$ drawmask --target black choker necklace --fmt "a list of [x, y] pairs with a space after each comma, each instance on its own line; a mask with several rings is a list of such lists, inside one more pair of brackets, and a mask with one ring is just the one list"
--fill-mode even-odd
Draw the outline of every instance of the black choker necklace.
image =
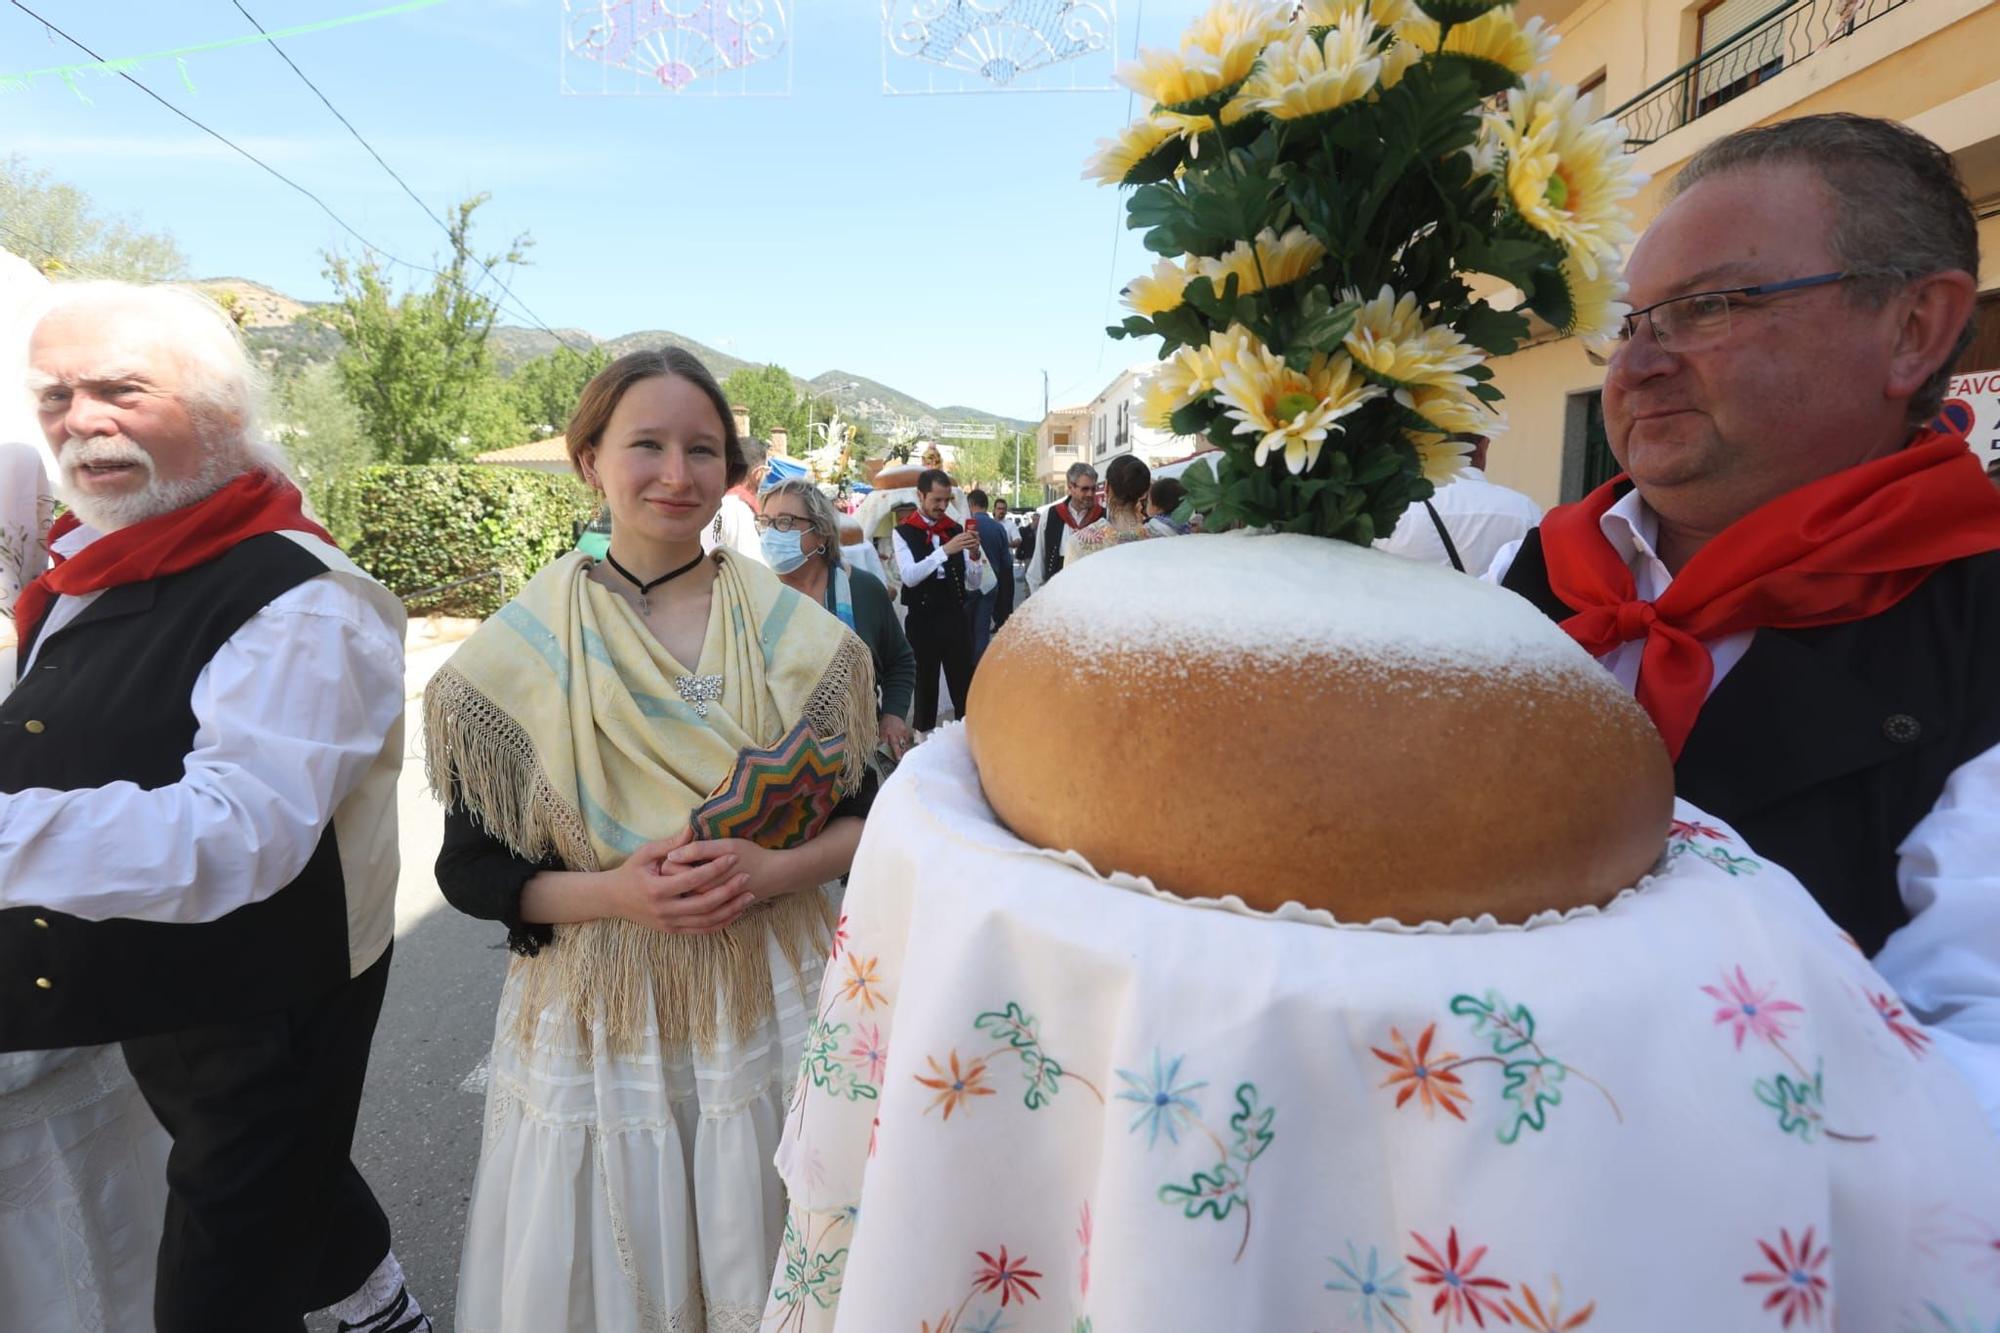
[[605, 559], [613, 570], [638, 589], [642, 616], [649, 614], [648, 594], [654, 589], [693, 569], [707, 558], [706, 553], [699, 554], [691, 561], [648, 582], [643, 582], [622, 566], [607, 549]]

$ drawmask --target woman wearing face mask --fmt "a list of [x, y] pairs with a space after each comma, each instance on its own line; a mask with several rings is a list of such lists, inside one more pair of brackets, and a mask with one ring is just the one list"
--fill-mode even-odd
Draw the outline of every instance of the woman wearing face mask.
[[879, 728], [882, 742], [893, 759], [900, 759], [914, 739], [906, 720], [915, 687], [915, 656], [898, 621], [887, 588], [873, 574], [846, 566], [838, 540], [838, 515], [827, 498], [806, 480], [789, 480], [765, 492], [758, 522], [766, 561], [783, 582], [834, 613], [869, 646], [879, 688]]
[[586, 386], [566, 434], [573, 465], [613, 512], [609, 548], [601, 562], [575, 552], [552, 563], [462, 646], [425, 692], [429, 776], [448, 804], [438, 883], [459, 910], [505, 923], [514, 952], [496, 1020], [481, 1156], [470, 1197], [458, 1295], [459, 1326], [512, 1333], [655, 1329], [716, 1333], [756, 1327], [784, 1230], [783, 1188], [772, 1164], [835, 924], [829, 886], [848, 870], [875, 782], [876, 702], [870, 656], [857, 637], [735, 549], [702, 550], [725, 491], [748, 471], [726, 398], [695, 357], [673, 348], [620, 357]]

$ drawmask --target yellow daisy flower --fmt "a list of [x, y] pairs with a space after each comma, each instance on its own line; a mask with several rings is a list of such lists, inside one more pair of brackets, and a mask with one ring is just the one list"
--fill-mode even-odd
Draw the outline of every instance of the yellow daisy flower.
[[1219, 380], [1224, 362], [1241, 356], [1256, 340], [1243, 327], [1234, 325], [1225, 331], [1212, 333], [1207, 345], [1182, 347], [1154, 369], [1141, 385], [1140, 417], [1142, 424], [1155, 429], [1169, 430], [1171, 415], [1211, 391]]
[[1544, 76], [1535, 76], [1511, 96], [1506, 111], [1487, 117], [1486, 127], [1503, 157], [1504, 185], [1513, 207], [1530, 226], [1564, 245], [1585, 277], [1596, 277], [1600, 265], [1612, 262], [1633, 239], [1627, 202], [1646, 180], [1623, 150], [1624, 133], [1613, 119], [1591, 120], [1577, 101], [1575, 90]]
[[1298, 31], [1270, 46], [1242, 91], [1252, 106], [1283, 122], [1326, 114], [1364, 98], [1376, 85], [1383, 61], [1374, 44], [1379, 32], [1372, 20], [1363, 15], [1328, 31], [1317, 41], [1309, 31]]
[[1098, 140], [1098, 150], [1086, 162], [1083, 177], [1109, 185], [1120, 185], [1139, 163], [1151, 155], [1180, 132], [1175, 125], [1161, 117], [1152, 116], [1131, 123], [1114, 138]]
[[1423, 17], [1414, 0], [1306, 0], [1300, 9], [1299, 20], [1305, 27], [1314, 28], [1346, 25], [1359, 17], [1366, 17], [1382, 29], [1390, 29], [1410, 19]]
[[1409, 391], [1408, 406], [1433, 427], [1434, 431], [1411, 431], [1413, 439], [1430, 435], [1462, 434], [1492, 436], [1505, 430], [1504, 420], [1478, 399], [1453, 386], [1420, 386]]
[[1326, 248], [1303, 227], [1292, 227], [1280, 238], [1272, 228], [1265, 228], [1257, 236], [1254, 243], [1239, 241], [1221, 257], [1194, 260], [1194, 272], [1209, 278], [1218, 293], [1224, 290], [1227, 279], [1232, 273], [1237, 276], [1239, 294], [1245, 294], [1286, 285], [1308, 275], [1326, 255]]
[[1137, 314], [1148, 317], [1175, 309], [1182, 304], [1186, 287], [1192, 275], [1178, 263], [1164, 258], [1157, 262], [1151, 272], [1132, 281], [1123, 291], [1123, 303]]
[[1437, 488], [1454, 481], [1465, 467], [1473, 448], [1472, 443], [1444, 436], [1419, 436], [1412, 435], [1410, 439], [1417, 452], [1423, 475]]
[[1162, 108], [1205, 111], [1201, 104], [1216, 101], [1239, 86], [1250, 73], [1264, 47], [1288, 26], [1287, 8], [1267, 0], [1221, 0], [1188, 28], [1176, 50], [1143, 50], [1137, 59], [1120, 65], [1114, 74], [1118, 82]]
[[1346, 355], [1317, 355], [1304, 373], [1291, 369], [1283, 358], [1253, 340], [1222, 365], [1216, 388], [1218, 400], [1225, 406], [1227, 417], [1236, 422], [1234, 434], [1256, 437], [1255, 462], [1261, 467], [1273, 453], [1282, 452], [1287, 470], [1297, 475], [1314, 466], [1329, 433], [1346, 429], [1337, 422], [1384, 392], [1361, 377]]
[[[1466, 23], [1455, 24], [1444, 38], [1442, 52], [1485, 61], [1505, 68], [1517, 76], [1524, 76], [1548, 59], [1558, 43], [1557, 35], [1547, 30], [1541, 18], [1531, 19], [1525, 27], [1516, 21], [1509, 8], [1495, 8]], [[1424, 51], [1439, 51], [1440, 24], [1420, 14], [1397, 26], [1398, 37]]]
[[[1448, 326], [1425, 326], [1417, 309], [1414, 293], [1398, 297], [1386, 284], [1376, 297], [1360, 305], [1354, 325], [1343, 342], [1348, 352], [1373, 380], [1397, 388], [1399, 400], [1407, 401], [1407, 390], [1420, 386], [1469, 386], [1474, 382], [1461, 371], [1484, 360], [1481, 352]], [[1349, 292], [1346, 299], [1360, 300], [1358, 293]]]
[[1568, 291], [1573, 311], [1570, 326], [1560, 332], [1577, 336], [1589, 343], [1600, 343], [1616, 337], [1624, 318], [1632, 308], [1622, 300], [1627, 291], [1620, 269], [1614, 264], [1599, 264], [1594, 274], [1585, 273], [1575, 257], [1569, 255], [1558, 268]]
[[1400, 35], [1382, 54], [1378, 85], [1381, 90], [1391, 89], [1398, 85], [1405, 73], [1423, 59], [1424, 50], [1414, 43], [1401, 37], [1402, 28], [1400, 24], [1395, 30]]

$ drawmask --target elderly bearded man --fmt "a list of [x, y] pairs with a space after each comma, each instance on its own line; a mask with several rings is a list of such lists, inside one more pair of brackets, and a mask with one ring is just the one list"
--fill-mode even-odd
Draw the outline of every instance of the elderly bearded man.
[[1953, 361], [1968, 342], [1978, 263], [1975, 217], [1949, 154], [1894, 122], [1829, 114], [1749, 130], [1718, 140], [1691, 159], [1629, 262], [1631, 314], [1610, 360], [1603, 396], [1611, 448], [1627, 475], [1550, 515], [1488, 574], [1536, 603], [1637, 693], [1675, 757], [1678, 794], [1735, 825], [1757, 850], [1790, 868], [1878, 968], [1967, 1078], [2000, 1129], [2000, 697], [1990, 678], [2000, 654], [2000, 503], [1962, 439], [1927, 433]]
[[273, 453], [254, 443], [253, 372], [233, 326], [213, 304], [186, 290], [91, 282], [62, 288], [30, 338], [30, 383], [70, 512], [50, 533], [54, 567], [26, 587], [17, 603], [18, 685], [0, 706], [0, 1051], [121, 1042], [133, 1076], [173, 1141], [154, 1312], [161, 1333], [303, 1328], [302, 1314], [330, 1306], [342, 1329], [417, 1333], [430, 1325], [403, 1288], [384, 1214], [348, 1157], [370, 1044], [388, 972], [397, 864], [395, 788], [402, 755], [403, 613], [396, 599], [350, 563], [309, 519]]

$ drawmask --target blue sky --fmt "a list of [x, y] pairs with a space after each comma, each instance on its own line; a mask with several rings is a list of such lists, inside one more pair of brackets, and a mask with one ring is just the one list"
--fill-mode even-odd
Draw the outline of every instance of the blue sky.
[[[1123, 367], [1149, 358], [1151, 345], [1105, 339], [1118, 287], [1148, 266], [1137, 237], [1122, 232], [1119, 194], [1079, 179], [1083, 158], [1128, 117], [1125, 91], [922, 97], [885, 97], [879, 5], [861, 0], [800, 0], [792, 12], [789, 97], [563, 96], [562, 0], [448, 0], [432, 8], [291, 39], [286, 51], [437, 212], [474, 190], [492, 193], [475, 234], [492, 246], [526, 230], [536, 245], [512, 289], [548, 323], [608, 336], [658, 326], [807, 377], [835, 368], [866, 375], [939, 405], [961, 403], [1028, 419], [1040, 416], [1043, 369], [1056, 404], [1087, 400]], [[242, 275], [308, 300], [327, 296], [320, 251], [359, 248], [310, 203], [113, 77], [81, 80], [89, 105], [56, 78], [0, 97], [0, 148], [85, 189], [102, 209], [174, 234], [197, 276]], [[444, 238], [270, 50], [253, 46], [189, 57], [190, 93], [171, 59], [142, 66], [135, 77], [326, 198], [357, 230], [397, 256], [429, 260]], [[25, 0], [107, 58], [236, 37], [250, 28], [229, 0]], [[0, 77], [85, 58], [13, 6], [0, 2]], [[1117, 49], [1169, 44], [1201, 5], [1194, 0], [1122, 0]], [[389, 0], [243, 0], [267, 30], [363, 12]]]

